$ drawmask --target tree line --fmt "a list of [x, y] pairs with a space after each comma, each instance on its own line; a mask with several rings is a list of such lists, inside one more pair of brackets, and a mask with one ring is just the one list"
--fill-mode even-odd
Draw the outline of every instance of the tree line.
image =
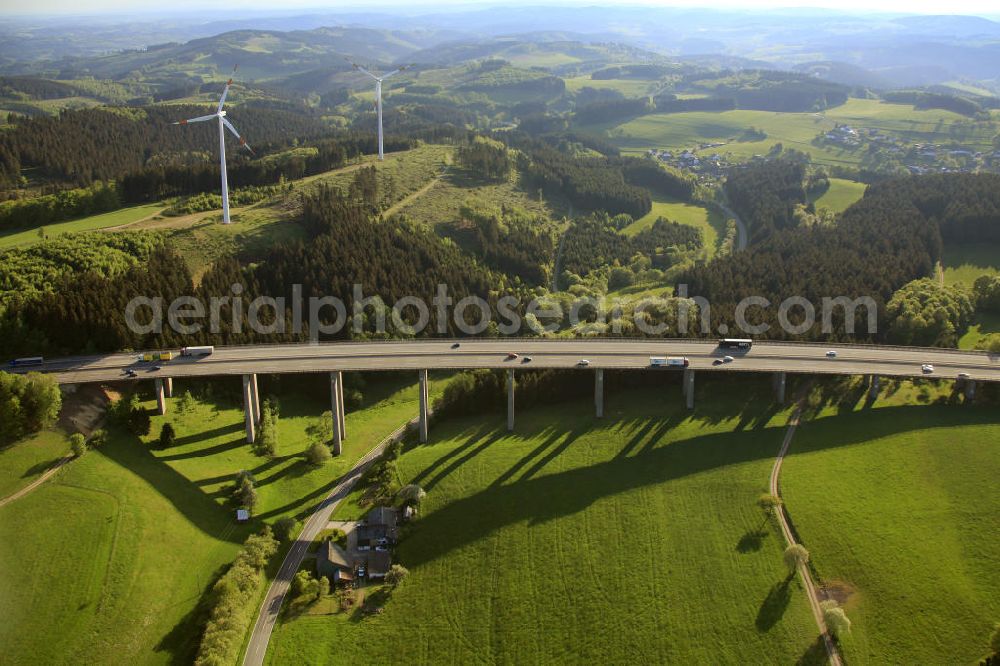
[[0, 447], [19, 440], [27, 435], [37, 432], [54, 424], [61, 407], [61, 394], [58, 386], [53, 378], [39, 373], [15, 374], [0, 371]]

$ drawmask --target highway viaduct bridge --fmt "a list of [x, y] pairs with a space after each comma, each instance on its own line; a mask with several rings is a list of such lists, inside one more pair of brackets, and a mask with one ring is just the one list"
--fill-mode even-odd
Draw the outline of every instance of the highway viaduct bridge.
[[[428, 370], [500, 369], [507, 370], [507, 427], [514, 429], [514, 386], [518, 370], [580, 368], [594, 374], [596, 416], [603, 417], [603, 370], [650, 370], [650, 357], [687, 357], [690, 366], [683, 370], [683, 390], [688, 408], [693, 408], [695, 373], [773, 372], [777, 400], [784, 402], [786, 373], [807, 374], [871, 375], [873, 389], [878, 387], [878, 377], [925, 377], [958, 380], [967, 397], [973, 398], [977, 381], [1000, 381], [1000, 356], [984, 352], [929, 348], [802, 343], [756, 342], [749, 352], [738, 353], [720, 348], [716, 341], [680, 339], [575, 339], [503, 338], [497, 339], [429, 339], [405, 341], [314, 343], [218, 347], [209, 356], [195, 357], [181, 356], [169, 361], [140, 362], [141, 354], [129, 353], [56, 359], [24, 370], [37, 370], [54, 375], [60, 384], [153, 379], [160, 413], [165, 413], [174, 378], [242, 375], [247, 439], [253, 443], [261, 416], [257, 374], [329, 373], [334, 435], [334, 452], [339, 454], [344, 436], [343, 373], [353, 371], [416, 370], [420, 382], [419, 428], [421, 441], [427, 440], [429, 411]], [[932, 374], [922, 370], [925, 363], [934, 366]], [[720, 362], [729, 353], [735, 358], [732, 362]], [[681, 372], [661, 367], [658, 372]], [[136, 377], [130, 379], [128, 370], [136, 371]]]

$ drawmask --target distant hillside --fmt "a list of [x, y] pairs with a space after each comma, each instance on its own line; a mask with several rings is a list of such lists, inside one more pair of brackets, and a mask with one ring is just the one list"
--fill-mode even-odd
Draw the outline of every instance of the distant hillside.
[[241, 78], [257, 80], [288, 76], [339, 63], [345, 55], [368, 62], [390, 62], [429, 47], [454, 35], [430, 30], [403, 31], [334, 27], [303, 31], [240, 30], [192, 40], [183, 44], [173, 43], [154, 45], [142, 50], [130, 50], [104, 56], [68, 58], [52, 62], [20, 63], [10, 64], [2, 68], [4, 73], [43, 76], [47, 78], [70, 79], [89, 77], [100, 79], [146, 81], [168, 84], [184, 80], [217, 79], [227, 75], [235, 63], [240, 65]]

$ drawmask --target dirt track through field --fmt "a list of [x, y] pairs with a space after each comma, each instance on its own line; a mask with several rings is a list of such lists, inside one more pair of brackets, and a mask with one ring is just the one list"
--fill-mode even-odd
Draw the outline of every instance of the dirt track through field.
[[[807, 565], [802, 563], [799, 567], [799, 573], [804, 585], [814, 617], [829, 658], [829, 663], [833, 666], [843, 666], [843, 662], [836, 644], [833, 640], [825, 624], [823, 613], [818, 592]], [[780, 497], [779, 476], [784, 457], [787, 453], [799, 424], [802, 405], [801, 401], [791, 416], [781, 448], [777, 456], [770, 475], [769, 492], [776, 497]], [[789, 546], [797, 543], [791, 530], [783, 502], [776, 512], [784, 539]]]

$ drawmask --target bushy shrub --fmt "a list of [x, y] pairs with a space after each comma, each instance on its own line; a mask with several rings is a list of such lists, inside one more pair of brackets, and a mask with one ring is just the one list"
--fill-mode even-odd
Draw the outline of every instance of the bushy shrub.
[[87, 444], [84, 436], [80, 433], [75, 433], [70, 436], [70, 444], [72, 452], [75, 457], [81, 457], [87, 450]]

